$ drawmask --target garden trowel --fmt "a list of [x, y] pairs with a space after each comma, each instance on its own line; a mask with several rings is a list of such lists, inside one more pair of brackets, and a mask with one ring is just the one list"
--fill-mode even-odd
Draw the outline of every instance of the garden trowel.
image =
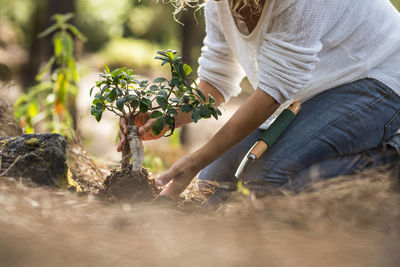
[[253, 162], [260, 158], [266, 150], [272, 146], [283, 132], [285, 131], [295, 118], [301, 107], [301, 105], [299, 102], [295, 101], [277, 117], [267, 130], [265, 130], [258, 140], [253, 146], [243, 159], [238, 168], [235, 174], [236, 178], [239, 180], [243, 177], [248, 166]]

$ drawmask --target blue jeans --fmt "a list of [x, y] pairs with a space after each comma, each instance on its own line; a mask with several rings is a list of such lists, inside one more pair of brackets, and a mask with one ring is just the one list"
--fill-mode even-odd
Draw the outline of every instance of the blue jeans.
[[[374, 79], [362, 79], [357, 81], [328, 90], [312, 98], [304, 103], [295, 120], [271, 148], [264, 153], [260, 158], [249, 166], [243, 178], [243, 184], [250, 189], [260, 193], [274, 191], [279, 188], [297, 189], [311, 181], [330, 178], [342, 175], [352, 174], [370, 167], [378, 167], [387, 165], [400, 160], [399, 152], [392, 146], [387, 144], [393, 142], [392, 138], [400, 127], [400, 97], [384, 84]], [[199, 173], [199, 186], [207, 185], [209, 181], [217, 182], [222, 188], [236, 189], [237, 180], [234, 175], [237, 168], [243, 158], [251, 147], [258, 139], [263, 131], [258, 129]]]

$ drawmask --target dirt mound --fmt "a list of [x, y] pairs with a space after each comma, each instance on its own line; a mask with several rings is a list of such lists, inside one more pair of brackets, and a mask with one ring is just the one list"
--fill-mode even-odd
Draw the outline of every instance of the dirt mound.
[[150, 201], [159, 194], [160, 190], [156, 187], [154, 179], [149, 179], [149, 175], [146, 169], [142, 168], [142, 172], [131, 172], [130, 167], [129, 169], [119, 170], [112, 170], [110, 175], [106, 179], [103, 185], [103, 189], [99, 191], [101, 195], [107, 198], [113, 198], [117, 200], [129, 200], [141, 202], [142, 201]]

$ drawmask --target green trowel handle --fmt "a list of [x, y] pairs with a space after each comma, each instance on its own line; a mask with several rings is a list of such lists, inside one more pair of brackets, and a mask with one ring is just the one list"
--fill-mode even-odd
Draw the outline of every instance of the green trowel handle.
[[282, 112], [270, 126], [261, 136], [258, 141], [252, 149], [248, 155], [252, 154], [254, 159], [254, 157], [258, 159], [267, 149], [273, 145], [280, 136], [289, 126], [292, 123], [301, 107], [301, 105], [299, 102], [295, 101], [286, 109]]

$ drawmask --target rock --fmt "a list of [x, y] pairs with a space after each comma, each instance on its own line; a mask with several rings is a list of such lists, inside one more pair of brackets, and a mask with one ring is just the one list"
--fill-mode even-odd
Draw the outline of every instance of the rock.
[[19, 178], [25, 178], [42, 185], [54, 186], [67, 189], [74, 188], [79, 191], [79, 185], [71, 179], [66, 161], [66, 142], [63, 136], [56, 134], [25, 134], [17, 137], [0, 137], [0, 176], [5, 176]]

